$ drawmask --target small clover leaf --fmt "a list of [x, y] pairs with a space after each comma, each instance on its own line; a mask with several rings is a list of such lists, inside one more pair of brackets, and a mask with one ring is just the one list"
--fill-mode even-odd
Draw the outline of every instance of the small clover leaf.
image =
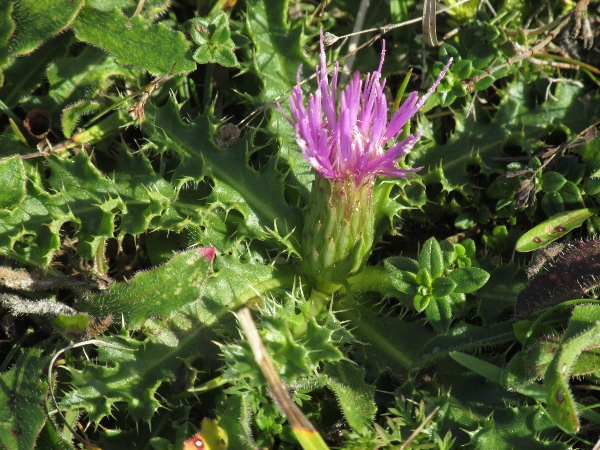
[[191, 36], [195, 43], [199, 45], [198, 49], [194, 53], [193, 57], [196, 62], [200, 64], [215, 63], [225, 67], [238, 67], [238, 62], [234, 53], [235, 45], [231, 37], [228, 18], [224, 12], [220, 12], [208, 18], [196, 18], [191, 20]]
[[453, 291], [457, 293], [470, 293], [482, 287], [488, 280], [490, 275], [485, 270], [473, 267], [466, 267], [453, 270], [447, 277], [455, 283], [455, 287]]

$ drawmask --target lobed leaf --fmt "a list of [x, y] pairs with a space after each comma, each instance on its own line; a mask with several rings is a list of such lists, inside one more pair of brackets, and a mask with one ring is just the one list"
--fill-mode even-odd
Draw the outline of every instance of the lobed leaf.
[[[276, 158], [272, 158], [258, 170], [251, 168], [248, 163], [252, 143], [250, 135], [225, 149], [218, 147], [213, 141], [214, 128], [208, 112], [204, 115], [198, 117], [190, 124], [182, 123], [176, 106], [172, 101], [159, 110], [148, 108], [147, 114], [150, 122], [164, 133], [171, 147], [182, 159], [174, 174], [174, 180], [180, 184], [189, 180], [200, 181], [206, 176], [210, 176], [215, 184], [208, 202], [222, 205], [228, 210], [232, 207], [244, 215], [245, 220], [239, 229], [254, 238], [258, 237], [264, 239], [266, 235], [265, 228], [272, 228], [275, 224], [283, 235], [293, 232], [299, 235], [302, 227], [302, 217], [299, 209], [287, 204], [284, 197], [284, 176], [276, 167]], [[199, 146], [200, 141], [205, 144]]]

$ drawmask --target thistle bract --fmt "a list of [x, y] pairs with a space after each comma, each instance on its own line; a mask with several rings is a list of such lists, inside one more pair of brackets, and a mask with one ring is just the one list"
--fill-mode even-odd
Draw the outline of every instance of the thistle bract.
[[300, 68], [298, 72], [298, 84], [290, 97], [290, 107], [294, 121], [288, 118], [296, 132], [296, 139], [305, 158], [316, 172], [303, 233], [303, 263], [308, 274], [325, 283], [341, 283], [358, 272], [371, 251], [375, 220], [372, 202], [372, 194], [376, 177], [381, 176], [393, 178], [405, 177], [420, 169], [402, 169], [397, 167], [398, 160], [410, 151], [420, 137], [420, 133], [401, 138], [404, 126], [425, 103], [448, 69], [451, 59], [428, 92], [420, 98], [413, 91], [388, 122], [388, 106], [384, 93], [385, 79], [380, 79], [385, 53], [385, 41], [378, 70], [367, 75], [364, 84], [357, 71], [346, 88], [338, 93], [337, 83], [339, 66], [336, 62], [330, 86], [324, 49], [323, 36], [321, 31], [320, 64], [316, 69], [317, 91], [310, 96], [306, 107], [300, 85]]

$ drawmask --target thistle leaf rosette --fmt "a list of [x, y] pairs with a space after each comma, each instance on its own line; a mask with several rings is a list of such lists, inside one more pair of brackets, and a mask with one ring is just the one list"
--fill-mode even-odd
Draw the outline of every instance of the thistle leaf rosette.
[[403, 128], [425, 103], [445, 74], [452, 60], [450, 60], [428, 92], [420, 98], [416, 92], [412, 92], [388, 122], [388, 103], [383, 92], [386, 80], [380, 77], [385, 53], [385, 41], [378, 70], [368, 74], [363, 83], [358, 70], [345, 89], [338, 91], [339, 62], [335, 64], [331, 84], [328, 77], [322, 30], [320, 48], [320, 64], [316, 69], [317, 89], [310, 97], [305, 107], [299, 71], [298, 82], [289, 98], [293, 120], [285, 116], [296, 131], [296, 139], [305, 158], [316, 172], [303, 233], [302, 254], [304, 269], [320, 283], [339, 284], [359, 272], [371, 251], [373, 241], [375, 220], [371, 196], [377, 176], [393, 178], [406, 177], [420, 169], [403, 169], [397, 167], [398, 161], [411, 150], [420, 137], [420, 132], [402, 138]]

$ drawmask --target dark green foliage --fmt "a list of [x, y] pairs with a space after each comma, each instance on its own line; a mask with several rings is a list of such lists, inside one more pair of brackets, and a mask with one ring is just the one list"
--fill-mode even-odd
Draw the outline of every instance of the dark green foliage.
[[0, 402], [2, 406], [0, 414], [0, 442], [5, 449], [32, 449], [47, 419], [44, 406], [48, 392], [48, 387], [45, 382], [40, 380], [43, 376], [43, 370], [47, 363], [40, 349], [29, 349], [20, 355], [10, 370], [3, 374], [0, 378]]
[[[0, 306], [0, 446], [9, 449], [66, 449], [78, 445], [71, 431], [104, 449], [177, 449], [198, 431], [204, 418], [214, 420], [232, 449], [300, 449], [290, 417], [282, 413], [234, 313], [249, 306], [265, 348], [289, 395], [329, 447], [355, 449], [420, 448], [561, 449], [594, 447], [599, 432], [600, 314], [593, 288], [597, 288], [600, 174], [598, 50], [590, 44], [600, 12], [597, 3], [548, 1], [543, 8], [522, 0], [469, 2], [437, 16], [438, 39], [452, 31], [437, 48], [424, 47], [420, 22], [385, 33], [385, 94], [389, 102], [430, 86], [450, 57], [455, 59], [449, 71], [406, 132], [423, 134], [400, 167], [421, 168], [411, 179], [376, 179], [368, 225], [361, 219], [351, 226], [375, 237], [365, 253], [343, 250], [355, 268], [336, 278], [336, 287], [316, 282], [301, 259], [304, 229], [314, 173], [299, 149], [294, 130], [278, 108], [289, 115], [288, 96], [299, 75], [305, 97], [314, 92], [319, 29], [341, 38], [326, 48], [327, 63], [344, 65], [360, 2], [136, 0], [0, 0]], [[362, 30], [420, 18], [423, 1], [370, 1]], [[365, 74], [378, 68], [382, 41], [376, 39], [356, 52], [352, 69]], [[35, 115], [49, 119], [42, 134], [31, 132]], [[359, 46], [378, 33], [359, 37]], [[50, 396], [51, 380], [59, 411]], [[9, 304], [28, 305], [27, 313]], [[55, 313], [41, 313], [49, 304]]]

